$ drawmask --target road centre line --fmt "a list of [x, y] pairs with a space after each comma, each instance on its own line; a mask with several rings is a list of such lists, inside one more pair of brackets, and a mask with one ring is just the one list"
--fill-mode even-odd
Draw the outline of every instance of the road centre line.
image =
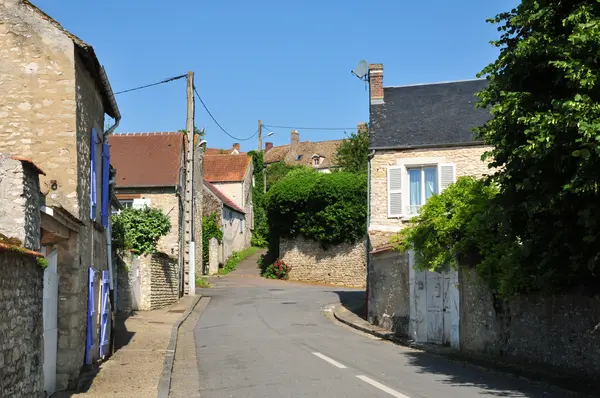
[[346, 366], [322, 354], [317, 352], [313, 352], [312, 354], [335, 366], [338, 368], [343, 369], [347, 368]]
[[356, 377], [365, 382], [389, 394], [394, 397], [399, 398], [411, 398], [407, 396], [384, 385], [366, 376], [362, 375], [357, 375]]

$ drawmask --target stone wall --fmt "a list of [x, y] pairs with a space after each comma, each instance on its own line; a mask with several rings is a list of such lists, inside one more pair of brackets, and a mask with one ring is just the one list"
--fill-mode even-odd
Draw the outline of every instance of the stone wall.
[[490, 290], [476, 275], [472, 270], [462, 269], [460, 273], [460, 346], [462, 351], [483, 354], [541, 370], [549, 370], [561, 374], [572, 375], [575, 379], [584, 377], [600, 382], [600, 329], [600, 297], [586, 297], [574, 294], [543, 297], [536, 295], [521, 296], [505, 301], [495, 299]]
[[370, 255], [367, 273], [367, 290], [368, 298], [367, 317], [369, 322], [389, 330], [400, 336], [408, 336], [410, 311], [409, 288], [409, 262], [408, 253], [401, 253], [397, 251], [387, 250]]
[[279, 258], [288, 264], [292, 268], [289, 276], [291, 280], [351, 287], [366, 287], [366, 242], [362, 240], [354, 244], [345, 243], [331, 247], [326, 250], [322, 249], [317, 242], [299, 237], [294, 239], [280, 239], [279, 252]]
[[481, 176], [490, 172], [486, 162], [481, 162], [481, 155], [490, 148], [483, 146], [465, 146], [467, 147], [402, 150], [395, 150], [377, 151], [371, 161], [370, 206], [370, 218], [369, 233], [371, 245], [375, 247], [380, 247], [388, 242], [390, 237], [399, 231], [406, 221], [388, 217], [387, 168], [412, 158], [435, 158], [438, 163], [454, 163], [456, 167], [456, 176]]
[[20, 241], [23, 247], [36, 251], [40, 250], [40, 231], [41, 217], [40, 213], [41, 199], [39, 181], [39, 173], [34, 166], [28, 163], [13, 159], [7, 155], [0, 153], [0, 233], [10, 238], [14, 238]]
[[172, 304], [178, 301], [179, 297], [179, 281], [178, 264], [177, 259], [169, 256], [164, 253], [157, 253], [145, 257], [150, 259], [151, 277], [151, 295], [150, 299], [151, 309], [161, 308]]
[[35, 397], [43, 393], [43, 269], [38, 265], [35, 257], [17, 252], [0, 249], [0, 256], [0, 397]]
[[220, 226], [222, 218], [222, 203], [207, 187], [203, 185], [203, 217], [209, 216], [216, 212], [217, 216], [217, 220]]

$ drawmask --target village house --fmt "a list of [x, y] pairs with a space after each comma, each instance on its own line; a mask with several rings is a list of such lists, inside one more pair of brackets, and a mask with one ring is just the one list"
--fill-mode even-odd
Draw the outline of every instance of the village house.
[[486, 87], [487, 82], [483, 79], [393, 87], [383, 87], [383, 64], [370, 65], [369, 77], [370, 91], [370, 120], [369, 203], [368, 230], [370, 255], [367, 273], [368, 317], [370, 321], [421, 342], [458, 344], [459, 309], [457, 284], [458, 278], [457, 272], [450, 270], [444, 273], [413, 271], [413, 254], [400, 254], [390, 249], [389, 240], [415, 215], [430, 196], [440, 193], [460, 176], [482, 176], [488, 173], [487, 163], [481, 160], [482, 154], [489, 148], [475, 138], [472, 130], [486, 122], [491, 116], [488, 110], [475, 108], [477, 100], [475, 93]]
[[[46, 173], [40, 176], [40, 189], [43, 195], [41, 207], [41, 250], [54, 264], [46, 269], [48, 285], [44, 287], [45, 307], [54, 307], [53, 319], [44, 319], [45, 326], [56, 324], [44, 331], [44, 390], [51, 395], [54, 391], [74, 388], [77, 384], [81, 366], [110, 354], [110, 294], [114, 283], [110, 253], [110, 156], [106, 137], [117, 125], [121, 116], [108, 79], [91, 46], [63, 28], [59, 23], [26, 0], [5, 0], [0, 3], [0, 80], [3, 86], [0, 101], [0, 152], [30, 159]], [[112, 127], [105, 130], [105, 115], [113, 119]]]
[[[215, 213], [223, 234], [222, 242], [219, 248], [218, 259], [221, 264], [235, 251], [239, 252], [248, 246], [248, 239], [249, 229], [245, 228], [246, 224], [246, 211], [229, 198], [214, 185], [206, 180], [204, 180], [203, 193], [203, 216], [206, 217]], [[204, 263], [205, 269], [205, 273], [210, 273], [207, 269], [208, 265]]]
[[282, 162], [289, 165], [295, 165], [311, 167], [319, 172], [330, 173], [336, 166], [335, 155], [339, 146], [344, 140], [334, 140], [314, 142], [308, 141], [301, 142], [298, 130], [293, 130], [290, 135], [290, 144], [279, 146], [273, 146], [273, 142], [266, 142], [264, 150], [264, 162], [266, 167], [275, 163]]
[[[222, 261], [226, 261], [227, 257], [231, 254], [229, 250], [240, 246], [239, 242], [243, 242], [242, 248], [248, 247], [251, 242], [252, 229], [254, 228], [253, 221], [253, 205], [252, 198], [253, 176], [253, 167], [252, 158], [245, 153], [238, 154], [218, 155], [206, 155], [204, 158], [204, 179], [219, 191], [242, 211], [244, 215], [240, 222], [240, 229], [243, 239], [237, 236], [229, 235], [225, 235], [223, 245], [224, 249]], [[227, 215], [227, 220], [232, 223], [242, 215], [239, 211], [237, 216], [226, 211], [223, 216]]]

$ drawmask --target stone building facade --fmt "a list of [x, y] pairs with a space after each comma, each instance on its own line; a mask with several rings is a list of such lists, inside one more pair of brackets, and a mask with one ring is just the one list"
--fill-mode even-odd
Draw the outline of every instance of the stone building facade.
[[362, 240], [353, 244], [347, 243], [332, 246], [325, 250], [320, 246], [318, 242], [300, 237], [292, 239], [280, 239], [279, 250], [279, 258], [292, 268], [289, 274], [289, 280], [349, 287], [365, 287], [366, 279], [366, 242]]
[[[59, 297], [59, 331], [57, 369], [57, 390], [75, 387], [84, 361], [86, 326], [88, 269], [92, 267], [98, 270], [108, 269], [106, 229], [100, 222], [102, 191], [102, 146], [104, 139], [104, 118], [106, 113], [118, 122], [120, 114], [105, 73], [98, 61], [92, 47], [67, 31], [56, 21], [26, 0], [4, 0], [0, 5], [0, 78], [4, 95], [0, 96], [0, 151], [29, 158], [47, 172], [40, 183], [46, 207], [64, 213], [74, 227], [63, 240], [47, 242], [58, 250], [58, 269], [60, 274]], [[91, 144], [93, 140], [96, 148], [96, 192], [97, 212], [91, 215]]]

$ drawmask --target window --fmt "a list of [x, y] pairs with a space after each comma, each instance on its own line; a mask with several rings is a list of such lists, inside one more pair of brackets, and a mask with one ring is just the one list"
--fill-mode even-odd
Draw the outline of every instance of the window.
[[318, 166], [319, 164], [319, 158], [318, 156], [314, 156], [313, 159], [313, 165]]
[[406, 216], [411, 217], [417, 214], [419, 210], [431, 196], [440, 192], [455, 181], [455, 164], [435, 163], [428, 164], [405, 164], [388, 167], [388, 217], [393, 218]]
[[120, 203], [123, 208], [124, 209], [128, 208], [132, 208], [133, 206], [133, 199], [122, 199], [118, 201], [120, 202]]

